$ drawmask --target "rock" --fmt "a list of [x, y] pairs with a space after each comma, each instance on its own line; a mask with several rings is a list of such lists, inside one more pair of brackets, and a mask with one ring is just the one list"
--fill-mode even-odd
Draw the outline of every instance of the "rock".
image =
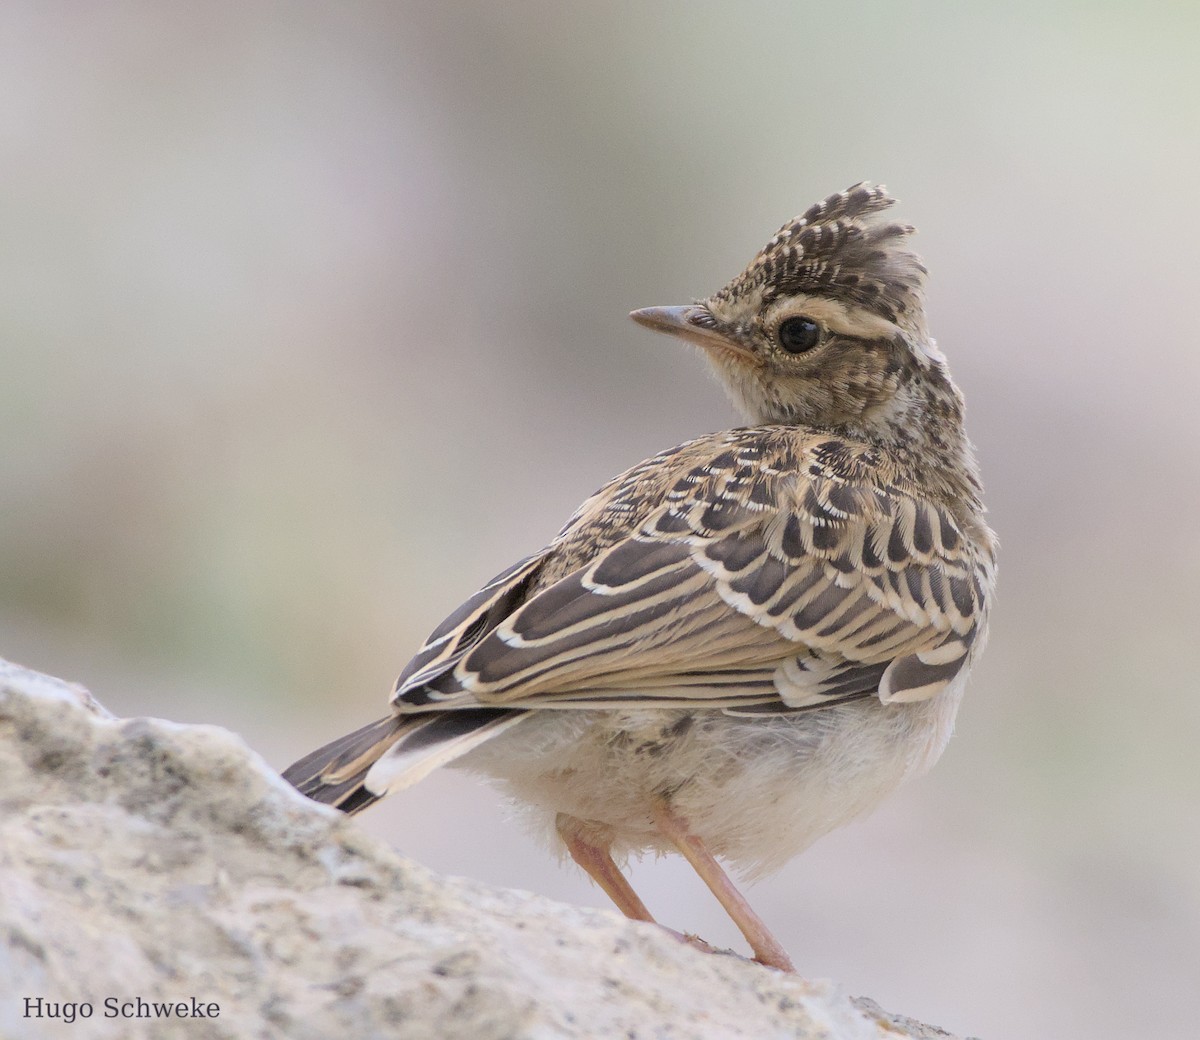
[[284, 1038], [381, 1037], [493, 1040], [504, 1038], [827, 1038], [837, 1040], [948, 1036], [845, 996], [833, 984], [786, 976], [735, 957], [698, 953], [649, 925], [628, 922], [613, 914], [564, 906], [527, 894], [434, 875], [362, 833], [352, 820], [300, 797], [231, 732], [158, 720], [113, 718], [83, 689], [0, 661], [0, 1035], [14, 1040], [49, 1037]]

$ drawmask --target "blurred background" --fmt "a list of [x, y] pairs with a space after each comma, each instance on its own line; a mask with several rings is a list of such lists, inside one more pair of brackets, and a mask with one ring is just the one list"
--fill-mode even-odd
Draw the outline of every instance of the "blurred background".
[[[578, 502], [613, 473], [678, 440], [739, 422], [698, 356], [627, 321], [631, 307], [685, 302], [723, 285], [788, 217], [863, 177], [885, 182], [900, 199], [931, 272], [930, 322], [966, 395], [1003, 553], [992, 637], [942, 764], [870, 818], [829, 837], [750, 894], [808, 976], [829, 976], [897, 1011], [986, 1038], [1194, 1038], [1200, 939], [1200, 641], [1197, 637], [1200, 381], [1194, 302], [1200, 259], [1200, 7], [1182, 3], [691, 3], [576, 5], [542, 2], [91, 4], [13, 0], [0, 7], [0, 125], [5, 171], [0, 230], [0, 655], [88, 685], [112, 711], [231, 726], [277, 767], [383, 712], [392, 679], [428, 631], [482, 581], [550, 538]], [[482, 781], [449, 771], [361, 818], [362, 825], [428, 866], [599, 907], [603, 894], [536, 846]], [[635, 866], [634, 881], [664, 921], [740, 947], [738, 937], [686, 866], [671, 860]]]

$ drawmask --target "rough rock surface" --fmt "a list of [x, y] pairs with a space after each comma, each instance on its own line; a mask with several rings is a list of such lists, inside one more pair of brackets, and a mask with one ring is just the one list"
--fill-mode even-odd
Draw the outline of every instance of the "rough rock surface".
[[[493, 1040], [504, 1038], [823, 1038], [835, 1040], [949, 1036], [843, 995], [835, 986], [787, 976], [738, 959], [698, 953], [649, 926], [463, 880], [438, 877], [366, 836], [349, 818], [301, 798], [234, 735], [218, 728], [112, 717], [81, 688], [0, 661], [0, 1037], [72, 1037], [303, 1038], [382, 1037]], [[138, 1018], [138, 998], [149, 1015], [155, 1002], [181, 1003], [215, 1017]]]

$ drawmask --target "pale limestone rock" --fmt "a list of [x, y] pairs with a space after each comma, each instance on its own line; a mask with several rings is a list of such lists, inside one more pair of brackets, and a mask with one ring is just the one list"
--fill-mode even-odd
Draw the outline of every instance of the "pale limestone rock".
[[[234, 735], [218, 728], [112, 717], [83, 689], [0, 661], [0, 1037], [92, 1037], [219, 1038], [499, 1040], [522, 1038], [821, 1038], [843, 1040], [949, 1036], [847, 997], [831, 984], [789, 977], [730, 956], [703, 954], [681, 945], [652, 926], [629, 923], [612, 914], [559, 905], [527, 894], [434, 875], [363, 834], [350, 819], [301, 798]], [[217, 1004], [218, 1018], [106, 1019], [105, 998], [129, 1001]], [[26, 999], [52, 1005], [90, 1003], [93, 1014], [70, 1023], [26, 1016]]]

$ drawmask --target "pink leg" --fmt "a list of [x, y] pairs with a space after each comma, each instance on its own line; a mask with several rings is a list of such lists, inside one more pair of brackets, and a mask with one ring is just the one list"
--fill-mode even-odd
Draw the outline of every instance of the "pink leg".
[[566, 814], [559, 813], [556, 819], [556, 827], [572, 858], [605, 892], [621, 912], [630, 919], [656, 923], [647, 908], [613, 860], [607, 845], [597, 845], [583, 837], [590, 829], [584, 822]]
[[[579, 819], [560, 813], [556, 819], [556, 827], [572, 858], [602, 889], [625, 916], [631, 919], [658, 924], [615, 863], [606, 844], [596, 844], [594, 829]], [[659, 926], [681, 941], [706, 952], [713, 952], [713, 948], [697, 936], [683, 934], [661, 925]]]
[[689, 832], [686, 822], [676, 815], [666, 802], [658, 802], [653, 813], [654, 822], [663, 835], [678, 849], [713, 893], [747, 940], [758, 962], [794, 974], [795, 969], [787, 953], [745, 899], [700, 839]]

